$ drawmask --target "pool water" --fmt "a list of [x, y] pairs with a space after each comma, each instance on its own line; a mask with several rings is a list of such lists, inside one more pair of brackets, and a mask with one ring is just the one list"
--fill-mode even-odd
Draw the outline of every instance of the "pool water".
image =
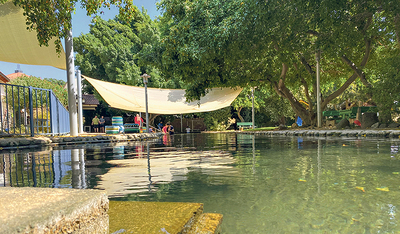
[[397, 220], [397, 208], [400, 202], [400, 155], [398, 154], [399, 140], [380, 139], [274, 137], [261, 135], [239, 134], [180, 134], [149, 142], [138, 142], [66, 146], [58, 148], [47, 148], [35, 151], [19, 150], [0, 154], [0, 186], [64, 187], [106, 189], [111, 200], [128, 201], [193, 202], [204, 203], [205, 212], [216, 212], [224, 215], [222, 227], [223, 233], [399, 233], [400, 229]]

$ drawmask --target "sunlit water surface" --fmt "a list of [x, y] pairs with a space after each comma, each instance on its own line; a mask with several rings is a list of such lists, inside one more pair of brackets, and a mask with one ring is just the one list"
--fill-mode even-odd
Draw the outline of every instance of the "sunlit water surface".
[[23, 186], [69, 188], [86, 188], [105, 189], [112, 200], [178, 202], [197, 202], [204, 203], [205, 212], [214, 212], [224, 214], [222, 233], [400, 233], [397, 215], [400, 199], [400, 157], [398, 150], [399, 140], [378, 139], [270, 137], [260, 135], [230, 134], [180, 134], [147, 143], [139, 142], [66, 146], [62, 148], [42, 149], [37, 151], [21, 150], [0, 154], [0, 186], [22, 187]]

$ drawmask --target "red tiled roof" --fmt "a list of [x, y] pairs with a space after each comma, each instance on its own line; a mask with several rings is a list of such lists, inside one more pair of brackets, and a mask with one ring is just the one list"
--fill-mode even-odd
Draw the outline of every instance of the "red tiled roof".
[[12, 73], [6, 76], [11, 80], [12, 80], [19, 77], [24, 76], [30, 77], [29, 76], [21, 72], [15, 72], [17, 73]]
[[3, 81], [1, 82], [6, 83], [10, 81], [10, 79], [5, 75], [1, 72], [0, 73], [0, 81]]

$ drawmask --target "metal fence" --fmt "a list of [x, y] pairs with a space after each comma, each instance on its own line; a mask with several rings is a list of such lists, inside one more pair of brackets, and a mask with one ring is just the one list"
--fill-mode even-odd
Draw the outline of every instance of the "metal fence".
[[7, 84], [0, 84], [0, 95], [1, 99], [0, 104], [0, 133], [10, 135], [28, 135], [32, 136], [37, 135], [45, 135], [49, 134], [53, 135], [58, 134], [66, 134], [70, 132], [69, 118], [69, 114], [65, 107], [64, 107], [51, 90], [38, 88]]

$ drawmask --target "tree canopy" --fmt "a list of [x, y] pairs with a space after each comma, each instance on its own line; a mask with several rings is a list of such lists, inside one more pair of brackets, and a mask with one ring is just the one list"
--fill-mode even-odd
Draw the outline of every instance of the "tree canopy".
[[[11, 0], [15, 5], [23, 8], [24, 14], [27, 18], [27, 30], [36, 30], [39, 44], [47, 46], [50, 40], [54, 38], [57, 50], [61, 52], [61, 43], [60, 39], [67, 36], [72, 27], [71, 22], [71, 13], [74, 12], [78, 4], [80, 4], [82, 8], [86, 9], [87, 15], [92, 15], [97, 13], [103, 7], [108, 8], [112, 5], [119, 7], [119, 12], [122, 18], [129, 21], [134, 11], [133, 0], [111, 0], [107, 1], [99, 0], [86, 1], [70, 0], [43, 1], [29, 0]], [[0, 4], [7, 2], [9, 0], [0, 0]]]
[[47, 79], [49, 78], [42, 79], [37, 77], [31, 76], [22, 76], [12, 80], [10, 83], [15, 85], [26, 86], [30, 86], [45, 89], [50, 89], [56, 96], [62, 104], [66, 107], [68, 106], [68, 96], [66, 88], [65, 90], [62, 84], [65, 84], [65, 82], [61, 80], [53, 79]]
[[[399, 11], [395, 1], [331, 1], [327, 0], [311, 1], [298, 0], [294, 1], [259, 1], [249, 0], [239, 1], [233, 0], [228, 2], [220, 0], [194, 1], [162, 0], [159, 5], [164, 15], [159, 19], [162, 25], [161, 52], [159, 67], [166, 76], [178, 76], [188, 85], [187, 98], [195, 99], [206, 93], [208, 88], [219, 86], [236, 87], [256, 86], [263, 83], [271, 86], [277, 94], [289, 101], [293, 111], [303, 119], [306, 124], [316, 124], [315, 105], [316, 101], [315, 54], [321, 52], [322, 74], [322, 107], [324, 108], [334, 99], [343, 93], [358, 78], [366, 88], [372, 85], [364, 69], [378, 43], [386, 44], [399, 38]], [[306, 100], [311, 106], [305, 107], [299, 100]]]
[[152, 48], [155, 43], [159, 41], [159, 32], [157, 26], [150, 18], [145, 11], [141, 12], [135, 7], [135, 12], [132, 20], [128, 22], [120, 19], [118, 15], [114, 20], [105, 21], [99, 17], [95, 17], [92, 22], [89, 33], [74, 38], [74, 49], [77, 53], [76, 58], [76, 62], [83, 74], [98, 79], [118, 83], [137, 86], [144, 85], [141, 76], [144, 73], [148, 73], [151, 77], [149, 80], [149, 87], [180, 88], [182, 84], [178, 81], [172, 79], [167, 81], [161, 76], [160, 71], [156, 69], [150, 64], [146, 64], [141, 61], [141, 54], [147, 53]]

